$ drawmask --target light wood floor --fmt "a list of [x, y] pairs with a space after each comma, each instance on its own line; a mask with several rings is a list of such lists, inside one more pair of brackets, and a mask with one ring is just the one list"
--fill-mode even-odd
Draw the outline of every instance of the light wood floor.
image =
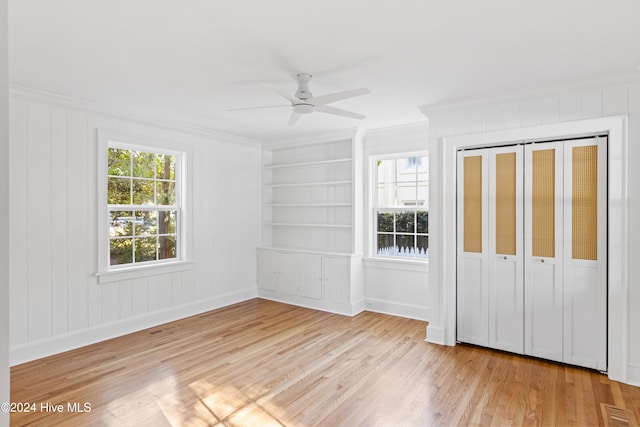
[[[11, 414], [11, 425], [65, 425], [198, 426], [202, 425], [283, 426], [576, 425], [637, 425], [640, 418], [640, 388], [609, 381], [605, 375], [586, 370], [469, 346], [445, 347], [424, 343], [425, 322], [366, 312], [352, 318], [256, 299], [12, 368], [11, 393], [12, 402], [36, 402], [39, 412]], [[90, 413], [68, 413], [67, 403], [91, 403]], [[64, 404], [64, 413], [40, 412], [40, 403]]]

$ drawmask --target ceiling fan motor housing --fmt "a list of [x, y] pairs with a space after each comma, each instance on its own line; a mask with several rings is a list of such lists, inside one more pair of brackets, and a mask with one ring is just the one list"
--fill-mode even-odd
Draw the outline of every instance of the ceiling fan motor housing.
[[296, 98], [303, 100], [310, 98], [313, 96], [308, 87], [312, 77], [309, 73], [300, 73], [297, 75], [298, 81], [298, 89], [295, 94]]

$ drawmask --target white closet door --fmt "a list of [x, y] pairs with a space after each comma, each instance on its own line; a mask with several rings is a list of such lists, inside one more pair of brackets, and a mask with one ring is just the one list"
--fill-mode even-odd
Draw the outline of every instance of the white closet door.
[[547, 142], [525, 146], [525, 229], [524, 267], [525, 273], [525, 354], [558, 361], [563, 361], [563, 255], [562, 251], [563, 207], [563, 172], [563, 143]]
[[564, 325], [564, 362], [606, 371], [606, 302], [607, 298], [606, 277], [607, 256], [606, 251], [606, 228], [607, 220], [606, 197], [606, 161], [606, 138], [603, 137], [564, 142]]
[[457, 340], [464, 342], [484, 346], [489, 346], [488, 319], [488, 225], [488, 205], [487, 201], [488, 187], [488, 157], [485, 150], [458, 152], [457, 164], [458, 176], [457, 202], [458, 206], [457, 223], [458, 272], [457, 279]]
[[489, 347], [522, 354], [524, 349], [523, 325], [524, 319], [523, 300], [523, 214], [522, 210], [523, 182], [522, 174], [523, 150], [522, 145], [487, 149], [489, 186], [488, 197], [488, 301]]

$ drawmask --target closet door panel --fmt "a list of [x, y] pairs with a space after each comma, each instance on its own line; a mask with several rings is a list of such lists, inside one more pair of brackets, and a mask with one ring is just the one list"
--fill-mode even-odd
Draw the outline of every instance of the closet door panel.
[[489, 277], [488, 281], [489, 293], [489, 347], [522, 354], [524, 350], [523, 325], [523, 304], [522, 195], [522, 145], [508, 147], [488, 149], [489, 181], [488, 203], [489, 207]]
[[564, 260], [564, 362], [606, 371], [606, 222], [606, 138], [590, 138], [588, 139], [565, 142], [564, 149]]
[[458, 242], [457, 313], [457, 337], [459, 341], [488, 347], [488, 233], [487, 229], [488, 207], [486, 201], [488, 185], [487, 172], [487, 156], [481, 152], [471, 152], [458, 152], [458, 188], [457, 192], [458, 202], [457, 227]]
[[525, 194], [524, 198], [525, 212], [524, 226], [525, 240], [524, 256], [525, 308], [525, 354], [558, 361], [563, 361], [563, 282], [562, 235], [563, 207], [561, 202], [563, 195], [562, 146], [557, 143], [529, 144], [525, 148]]

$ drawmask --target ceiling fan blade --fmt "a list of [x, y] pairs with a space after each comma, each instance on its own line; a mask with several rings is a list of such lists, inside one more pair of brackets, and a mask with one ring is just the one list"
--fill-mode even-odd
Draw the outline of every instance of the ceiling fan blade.
[[330, 94], [313, 97], [306, 101], [309, 102], [316, 106], [323, 105], [354, 97], [355, 97], [370, 93], [370, 90], [366, 88], [360, 88], [356, 89], [338, 92]]
[[276, 108], [287, 107], [291, 107], [291, 105], [287, 104], [288, 105], [284, 105], [280, 104], [282, 105], [274, 105], [262, 106], [248, 107], [231, 109], [225, 110], [228, 111], [241, 111], [248, 110], [265, 109]]
[[299, 120], [301, 116], [301, 114], [297, 113], [292, 111], [290, 119], [288, 125], [291, 126], [295, 125]]
[[277, 88], [272, 86], [264, 85], [264, 87], [268, 88], [273, 91], [277, 93], [281, 96], [288, 100], [292, 103], [296, 103], [300, 102], [300, 100], [292, 95]]
[[360, 114], [331, 106], [323, 105], [319, 105], [315, 107], [315, 111], [330, 114], [336, 115], [358, 119], [363, 119], [367, 116]]

